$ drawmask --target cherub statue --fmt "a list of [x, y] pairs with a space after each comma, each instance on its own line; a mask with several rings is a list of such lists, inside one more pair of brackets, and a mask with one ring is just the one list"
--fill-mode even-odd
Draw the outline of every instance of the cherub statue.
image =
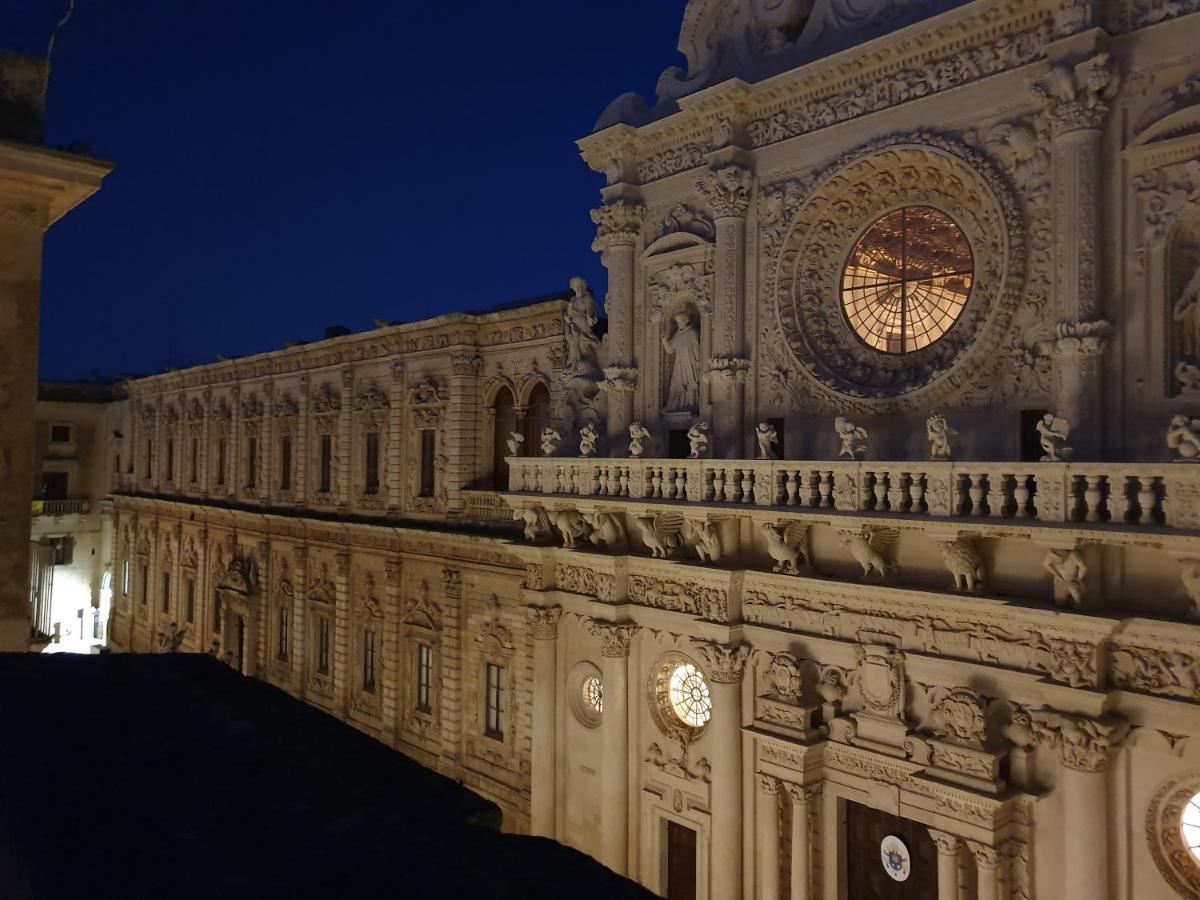
[[951, 438], [958, 433], [950, 426], [942, 413], [935, 413], [927, 419], [927, 436], [930, 446], [930, 459], [936, 461], [950, 460], [952, 456]]
[[645, 442], [649, 440], [651, 436], [649, 431], [645, 428], [640, 421], [635, 421], [629, 425], [630, 444], [629, 442], [628, 454], [632, 458], [641, 458], [645, 452]]
[[598, 438], [598, 434], [593, 424], [587, 423], [580, 432], [579, 456], [587, 458], [595, 454]]
[[709, 427], [706, 422], [697, 422], [688, 430], [687, 435], [690, 446], [689, 458], [694, 459], [700, 458], [706, 454], [708, 449], [709, 439], [707, 434]]
[[1084, 581], [1089, 569], [1076, 549], [1061, 552], [1049, 551], [1043, 561], [1043, 567], [1053, 576], [1056, 605], [1080, 609], [1084, 603], [1085, 589]]
[[1200, 366], [1184, 361], [1179, 361], [1175, 367], [1174, 374], [1184, 393], [1200, 392]]
[[1040, 443], [1044, 454], [1040, 461], [1051, 461], [1056, 462], [1063, 461], [1069, 457], [1072, 451], [1070, 447], [1065, 444], [1070, 432], [1070, 425], [1067, 420], [1048, 412], [1038, 422], [1036, 427], [1040, 437]]
[[521, 446], [524, 442], [524, 436], [517, 432], [512, 432], [506, 440], [509, 456], [515, 457], [520, 455], [520, 450]]
[[760, 422], [756, 429], [756, 438], [758, 445], [758, 459], [775, 459], [774, 445], [779, 442], [776, 429], [769, 422]]
[[845, 458], [853, 460], [860, 459], [865, 455], [868, 434], [864, 428], [855, 425], [842, 416], [835, 417], [834, 427], [841, 445], [838, 458]]
[[1177, 452], [1179, 461], [1200, 462], [1200, 419], [1191, 419], [1184, 415], [1176, 415], [1172, 419], [1166, 434], [1166, 443], [1168, 448]]
[[543, 431], [541, 437], [541, 449], [544, 456], [553, 456], [557, 449], [558, 445], [562, 438], [559, 432], [554, 427], [546, 427]]

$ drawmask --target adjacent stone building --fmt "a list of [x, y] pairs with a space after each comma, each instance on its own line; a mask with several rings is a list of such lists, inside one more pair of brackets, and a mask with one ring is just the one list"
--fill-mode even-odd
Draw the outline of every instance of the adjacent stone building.
[[664, 72], [656, 101], [616, 100], [580, 149], [606, 183], [594, 220], [609, 287], [602, 306], [579, 279], [565, 297], [485, 315], [449, 315], [131, 382], [115, 505], [115, 648], [211, 651], [469, 785], [504, 808], [509, 827], [558, 838], [669, 897], [1143, 900], [1200, 894], [1200, 472], [1200, 19], [1195, 2], [1094, 4], [1054, 0], [844, 4], [691, 0], [680, 36], [688, 68]]

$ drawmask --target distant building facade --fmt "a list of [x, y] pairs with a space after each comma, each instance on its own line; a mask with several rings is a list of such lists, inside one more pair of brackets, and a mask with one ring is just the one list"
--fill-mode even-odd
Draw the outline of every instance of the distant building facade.
[[1143, 900], [1200, 894], [1200, 467], [1200, 16], [1195, 5], [984, 0], [959, 5], [691, 2], [680, 34], [689, 69], [664, 72], [655, 103], [622, 97], [580, 144], [585, 160], [606, 178], [595, 243], [610, 276], [603, 305], [577, 280], [567, 298], [494, 314], [443, 317], [133, 381], [114, 506], [116, 579], [111, 645], [140, 652], [180, 644], [276, 684], [498, 801], [512, 827], [558, 838], [670, 897]]

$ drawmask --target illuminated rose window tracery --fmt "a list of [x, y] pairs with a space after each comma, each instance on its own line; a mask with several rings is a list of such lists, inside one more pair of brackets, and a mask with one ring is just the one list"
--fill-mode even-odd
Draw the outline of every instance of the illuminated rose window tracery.
[[930, 206], [908, 206], [893, 211], [876, 220], [857, 241], [843, 270], [841, 291], [843, 311], [857, 336], [872, 348], [886, 353], [903, 354], [924, 348], [943, 336], [960, 316], [969, 297], [973, 280], [973, 255], [963, 230], [946, 214]]
[[1195, 862], [1200, 866], [1200, 792], [1192, 796], [1192, 797], [1184, 808], [1181, 817], [1180, 826], [1184, 842]]
[[711, 716], [712, 706], [708, 685], [700, 671], [691, 663], [684, 663], [675, 668], [670, 675], [668, 683], [668, 697], [672, 711], [689, 727], [698, 729], [706, 725]]

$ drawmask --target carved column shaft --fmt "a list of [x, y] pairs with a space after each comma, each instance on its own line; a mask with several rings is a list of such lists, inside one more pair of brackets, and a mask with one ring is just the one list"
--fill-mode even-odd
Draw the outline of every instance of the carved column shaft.
[[757, 841], [759, 869], [759, 900], [779, 900], [780, 852], [779, 829], [779, 781], [772, 776], [759, 774], [757, 800]]
[[466, 352], [454, 354], [451, 359], [451, 373], [448, 383], [447, 407], [443, 418], [442, 435], [445, 445], [437, 449], [437, 453], [445, 456], [447, 462], [442, 476], [449, 483], [437, 486], [437, 490], [446, 492], [448, 512], [463, 509], [462, 486], [470, 483], [474, 477], [481, 441], [477, 440], [479, 427], [478, 404], [478, 375], [483, 362], [473, 349]]
[[556, 739], [557, 631], [562, 607], [531, 607], [528, 611], [531, 632], [534, 639], [533, 657], [532, 763], [531, 782], [531, 831], [535, 835], [556, 839]]
[[954, 835], [930, 829], [930, 833], [937, 850], [937, 868], [938, 900], [960, 900], [959, 882], [959, 856], [960, 838]]
[[789, 784], [787, 790], [792, 802], [791, 839], [791, 900], [812, 900], [813, 896], [811, 853], [810, 800], [815, 789]]
[[602, 642], [602, 683], [604, 706], [601, 725], [602, 760], [601, 781], [602, 804], [600, 861], [620, 874], [628, 874], [629, 842], [628, 658], [630, 643], [638, 627], [632, 625], [595, 622], [592, 629]]
[[710, 745], [712, 815], [710, 851], [710, 896], [738, 900], [743, 894], [742, 863], [743, 813], [742, 788], [741, 681], [750, 646], [746, 644], [735, 646], [704, 644], [699, 649], [710, 684], [712, 711], [707, 727]]
[[352, 461], [354, 453], [353, 416], [354, 371], [347, 367], [342, 372], [341, 407], [337, 424], [336, 455], [337, 484], [334, 501], [338, 507], [349, 507], [353, 493], [352, 476]]
[[[640, 205], [624, 200], [617, 200], [593, 211], [592, 217], [597, 227], [597, 236], [592, 249], [601, 252], [601, 261], [608, 273], [608, 291], [604, 305], [608, 320], [607, 346], [608, 350], [607, 367], [632, 368], [636, 365], [634, 302], [635, 282], [635, 250], [640, 237], [643, 209]], [[628, 427], [634, 418], [634, 392], [623, 387], [607, 391], [607, 427], [609, 455], [616, 455], [616, 449], [628, 441]], [[526, 454], [534, 453], [530, 448], [524, 448]]]
[[443, 630], [440, 648], [443, 657], [441, 691], [441, 754], [443, 762], [448, 766], [456, 767], [460, 762], [463, 727], [462, 683], [463, 679], [463, 624], [465, 617], [461, 576], [459, 571], [446, 568], [443, 572]]

